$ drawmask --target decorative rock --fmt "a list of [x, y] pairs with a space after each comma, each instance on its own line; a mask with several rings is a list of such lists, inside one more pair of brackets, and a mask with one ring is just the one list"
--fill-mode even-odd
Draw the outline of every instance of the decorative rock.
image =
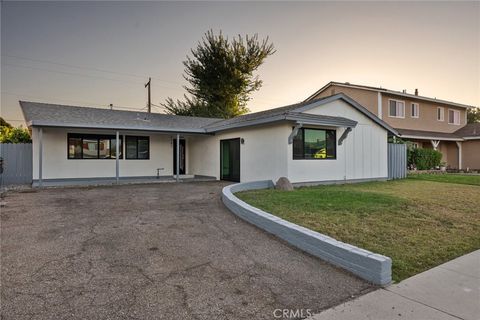
[[287, 177], [280, 177], [276, 183], [275, 188], [276, 189], [284, 191], [292, 191], [294, 190], [293, 186]]

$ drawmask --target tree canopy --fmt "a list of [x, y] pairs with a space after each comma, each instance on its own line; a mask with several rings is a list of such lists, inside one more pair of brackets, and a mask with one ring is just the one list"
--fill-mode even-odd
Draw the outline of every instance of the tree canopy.
[[10, 128], [13, 126], [1, 117], [0, 118], [0, 127], [6, 127]]
[[467, 123], [476, 123], [480, 122], [480, 108], [476, 107], [477, 108], [473, 108], [467, 109]]
[[257, 34], [243, 37], [239, 35], [231, 40], [223, 36], [221, 31], [217, 36], [210, 29], [195, 48], [191, 50], [191, 55], [183, 63], [185, 67], [184, 76], [189, 85], [184, 87], [188, 94], [184, 94], [184, 101], [168, 98], [162, 105], [170, 114], [194, 116], [229, 118], [244, 114], [249, 111], [246, 106], [252, 92], [259, 90], [263, 83], [254, 73], [268, 56], [272, 55], [275, 51], [273, 44], [269, 42], [268, 37], [260, 41]]

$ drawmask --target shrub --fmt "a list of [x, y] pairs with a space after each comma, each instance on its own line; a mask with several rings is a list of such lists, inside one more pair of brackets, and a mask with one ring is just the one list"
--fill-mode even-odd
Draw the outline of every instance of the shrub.
[[0, 129], [0, 143], [30, 143], [31, 141], [30, 135], [28, 130], [21, 127], [15, 128], [5, 126], [1, 126]]
[[409, 148], [407, 152], [407, 161], [409, 167], [415, 167], [419, 170], [428, 170], [440, 166], [442, 155], [440, 152], [432, 149], [413, 148]]

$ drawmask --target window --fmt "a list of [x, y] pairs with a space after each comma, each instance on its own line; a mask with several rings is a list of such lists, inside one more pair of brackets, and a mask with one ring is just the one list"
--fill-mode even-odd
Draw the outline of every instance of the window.
[[[77, 134], [69, 133], [67, 137], [68, 143], [68, 159], [116, 159], [116, 136], [106, 135]], [[120, 136], [120, 160], [122, 157], [122, 140]]]
[[404, 118], [405, 116], [405, 104], [403, 101], [393, 100], [390, 99], [389, 102], [389, 116], [392, 117]]
[[304, 159], [336, 159], [336, 130], [330, 130], [318, 129], [300, 128], [293, 140], [293, 160]]
[[444, 121], [444, 108], [442, 107], [437, 107], [437, 120], [440, 121]]
[[417, 103], [411, 103], [411, 117], [414, 118], [419, 118], [419, 104]]
[[126, 136], [126, 159], [149, 159], [149, 137], [135, 136]]
[[449, 109], [449, 113], [448, 123], [451, 124], [460, 125], [460, 112], [457, 110], [455, 110]]

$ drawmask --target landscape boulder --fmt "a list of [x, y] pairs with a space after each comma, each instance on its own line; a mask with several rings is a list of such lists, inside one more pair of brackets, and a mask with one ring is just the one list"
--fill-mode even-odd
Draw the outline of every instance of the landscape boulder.
[[275, 185], [275, 189], [286, 191], [292, 191], [294, 190], [293, 186], [289, 180], [289, 179], [285, 177], [280, 177], [282, 178], [279, 178]]

